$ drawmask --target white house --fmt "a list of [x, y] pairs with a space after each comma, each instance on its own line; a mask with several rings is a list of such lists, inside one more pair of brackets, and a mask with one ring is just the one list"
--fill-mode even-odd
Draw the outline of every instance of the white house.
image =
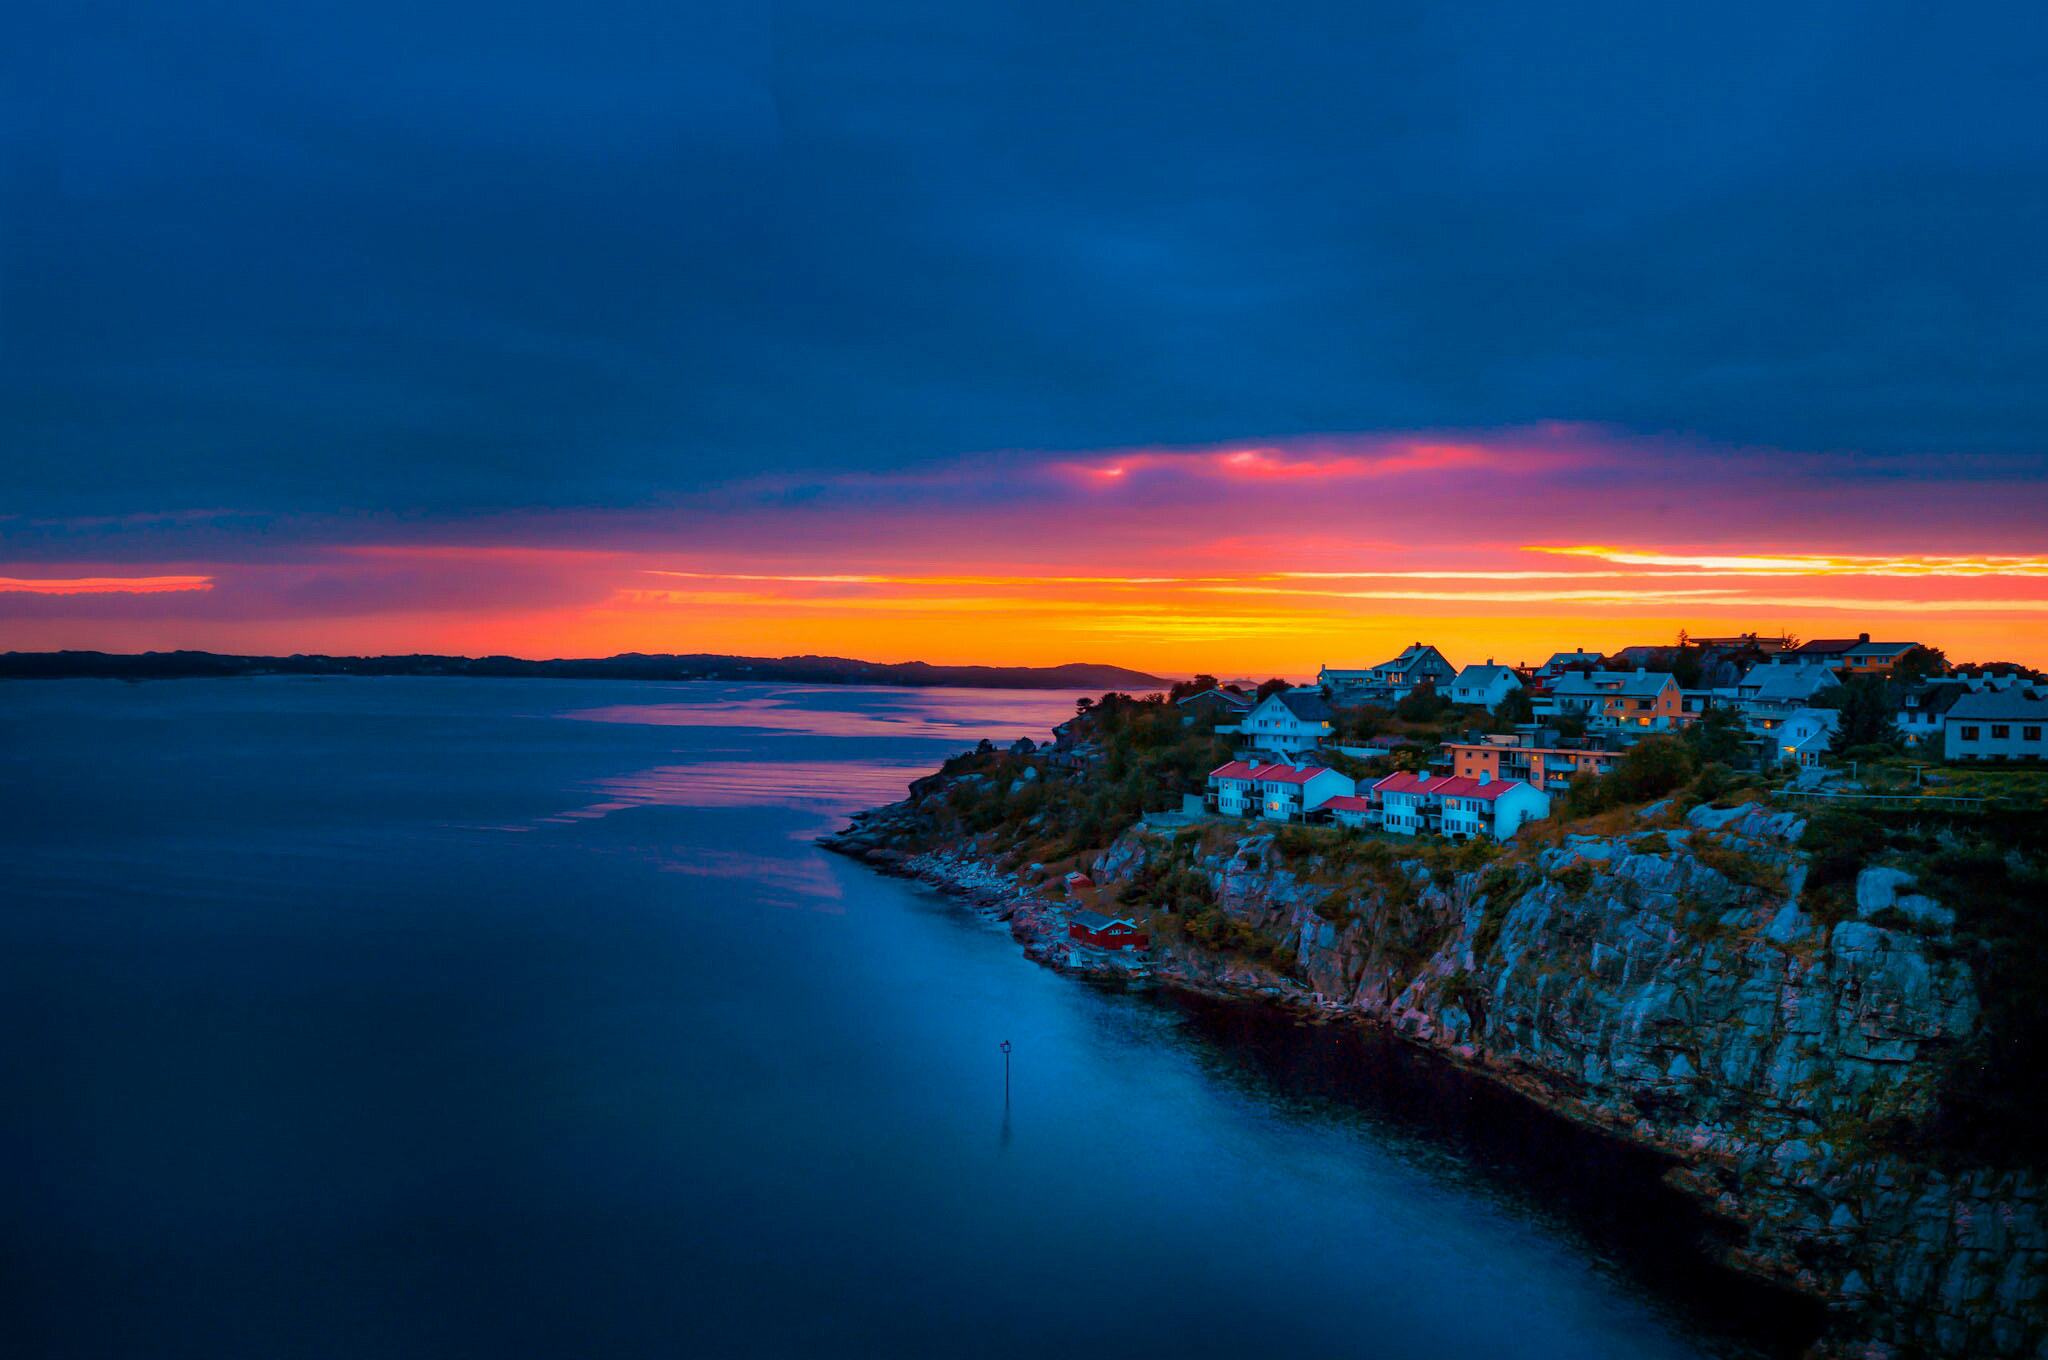
[[1822, 764], [1839, 720], [1839, 713], [1832, 710], [1804, 708], [1793, 711], [1771, 735], [1775, 757], [1780, 761], [1792, 760], [1802, 768], [1816, 768]]
[[1993, 758], [2039, 760], [2048, 755], [2048, 744], [2043, 741], [2044, 728], [2048, 728], [2048, 698], [2035, 688], [1972, 692], [1957, 699], [1944, 717], [1944, 757], [1950, 760], [1977, 760]]
[[1589, 728], [1666, 731], [1682, 727], [1692, 718], [1685, 711], [1683, 694], [1672, 675], [1639, 668], [1633, 671], [1569, 672], [1557, 678], [1537, 713], [1584, 717]]
[[1397, 702], [1425, 683], [1434, 684], [1441, 690], [1455, 677], [1456, 670], [1434, 646], [1415, 642], [1394, 659], [1364, 670], [1341, 670], [1324, 667], [1318, 675], [1319, 684], [1328, 689], [1338, 703]]
[[1477, 778], [1451, 777], [1439, 781], [1440, 787], [1434, 791], [1442, 806], [1442, 832], [1453, 837], [1489, 836], [1497, 840], [1508, 840], [1523, 824], [1549, 817], [1551, 801], [1548, 795], [1521, 780], [1502, 780], [1483, 774]]
[[1495, 665], [1490, 658], [1484, 665], [1469, 665], [1459, 672], [1447, 688], [1440, 687], [1438, 692], [1459, 704], [1476, 704], [1492, 711], [1509, 692], [1522, 688], [1520, 679], [1512, 668]]
[[1275, 692], [1259, 703], [1236, 727], [1245, 753], [1266, 752], [1282, 755], [1294, 755], [1316, 747], [1334, 733], [1334, 719], [1330, 708], [1318, 689], [1295, 689]]
[[1525, 823], [1546, 818], [1550, 811], [1550, 796], [1522, 781], [1493, 779], [1488, 773], [1475, 778], [1456, 776], [1428, 777], [1399, 772], [1372, 784], [1372, 793], [1382, 804], [1382, 825], [1387, 831], [1410, 835], [1427, 831], [1458, 837], [1486, 836], [1507, 840]]
[[1211, 772], [1207, 781], [1216, 811], [1224, 815], [1259, 817], [1280, 821], [1298, 821], [1334, 797], [1355, 795], [1356, 783], [1339, 772], [1319, 766], [1281, 763], [1253, 764], [1235, 760]]

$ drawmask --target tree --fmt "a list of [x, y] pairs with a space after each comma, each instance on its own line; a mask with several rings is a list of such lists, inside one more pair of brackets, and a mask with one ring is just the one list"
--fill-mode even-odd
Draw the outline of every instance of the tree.
[[1436, 717], [1441, 708], [1434, 684], [1425, 682], [1417, 687], [1398, 702], [1394, 714], [1404, 722], [1425, 723]]
[[1948, 672], [1947, 660], [1942, 650], [1921, 645], [1915, 645], [1899, 657], [1892, 667], [1891, 675], [1894, 681], [1903, 685], [1911, 685]]
[[1274, 676], [1258, 686], [1256, 693], [1257, 701], [1262, 702], [1272, 694], [1285, 692], [1293, 688], [1289, 681]]
[[1087, 696], [1083, 696], [1076, 700], [1076, 716], [1088, 714], [1095, 707], [1095, 700]]
[[1533, 704], [1526, 690], [1518, 687], [1508, 691], [1496, 706], [1493, 712], [1496, 719], [1506, 725], [1533, 722]]
[[1206, 674], [1198, 674], [1190, 679], [1174, 683], [1167, 696], [1171, 702], [1219, 688], [1218, 681], [1214, 676]]
[[1697, 689], [1701, 687], [1702, 669], [1700, 648], [1681, 647], [1670, 662], [1670, 671], [1682, 689]]
[[1732, 706], [1717, 703], [1709, 706], [1700, 721], [1691, 724], [1684, 733], [1684, 739], [1698, 764], [1730, 763], [1742, 753], [1746, 734], [1740, 716]]
[[1839, 718], [1829, 744], [1830, 753], [1839, 754], [1852, 748], [1877, 744], [1897, 744], [1899, 738], [1895, 725], [1895, 714], [1886, 684], [1881, 677], [1870, 676], [1854, 679], [1840, 686]]
[[1694, 759], [1686, 744], [1674, 738], [1658, 736], [1643, 739], [1630, 748], [1603, 781], [1611, 800], [1617, 803], [1634, 803], [1660, 797], [1692, 779], [1695, 772]]

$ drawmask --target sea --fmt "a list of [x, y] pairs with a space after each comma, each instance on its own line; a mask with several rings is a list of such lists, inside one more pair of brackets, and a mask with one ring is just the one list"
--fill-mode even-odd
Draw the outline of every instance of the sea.
[[1651, 1160], [1605, 1144], [1370, 1032], [1303, 1025], [1254, 1007], [1097, 986], [1026, 962], [1003, 926], [948, 896], [822, 851], [813, 840], [978, 740], [1044, 739], [1076, 696], [1043, 692], [432, 678], [250, 677], [224, 680], [4, 682], [0, 701], [0, 1355], [17, 1358], [1107, 1356], [1589, 1360], [1797, 1354], [1804, 1322], [1707, 1264], [1700, 1233]]

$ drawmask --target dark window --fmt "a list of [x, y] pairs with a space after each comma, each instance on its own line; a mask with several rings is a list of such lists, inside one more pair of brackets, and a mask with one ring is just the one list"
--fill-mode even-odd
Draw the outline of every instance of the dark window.
[[2037, 726], [2027, 726], [2022, 728], [2022, 739], [2028, 741], [2041, 741], [2041, 728]]
[[2006, 740], [2010, 738], [2010, 725], [1996, 724], [1992, 726], [1992, 740]]
[[1973, 742], [1979, 740], [1979, 728], [1975, 726], [1962, 726], [1960, 733], [1960, 740], [1968, 742]]

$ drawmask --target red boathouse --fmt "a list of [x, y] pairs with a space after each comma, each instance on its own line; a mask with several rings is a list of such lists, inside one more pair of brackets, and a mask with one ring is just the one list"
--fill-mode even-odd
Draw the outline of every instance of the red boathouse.
[[1087, 944], [1114, 949], [1134, 948], [1144, 949], [1149, 947], [1149, 935], [1139, 930], [1130, 918], [1105, 915], [1095, 911], [1080, 910], [1071, 913], [1069, 934], [1071, 939]]

